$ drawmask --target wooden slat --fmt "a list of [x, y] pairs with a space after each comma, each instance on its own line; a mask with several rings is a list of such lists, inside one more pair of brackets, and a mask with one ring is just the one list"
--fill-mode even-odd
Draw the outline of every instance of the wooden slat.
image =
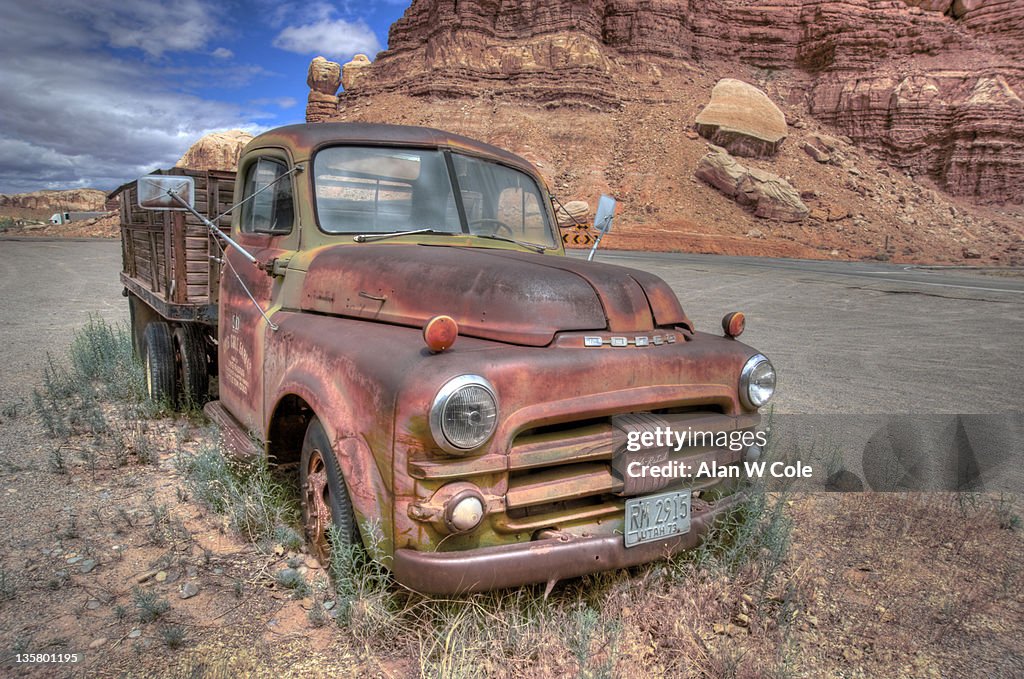
[[[220, 253], [205, 225], [191, 214], [148, 211], [138, 208], [136, 184], [125, 185], [118, 195], [122, 238], [122, 270], [164, 300], [178, 303], [207, 304], [216, 302], [220, 265], [209, 258], [211, 253]], [[196, 186], [196, 209], [211, 218], [233, 206], [235, 173], [222, 171], [203, 171], [175, 168], [166, 174], [192, 176]], [[230, 228], [231, 218], [225, 215], [218, 225], [225, 230]], [[167, 299], [173, 288], [173, 299]]]

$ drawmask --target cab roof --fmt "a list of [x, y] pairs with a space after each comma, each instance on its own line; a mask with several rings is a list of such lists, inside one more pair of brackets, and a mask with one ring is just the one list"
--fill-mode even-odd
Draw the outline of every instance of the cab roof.
[[257, 136], [246, 145], [245, 152], [262, 147], [282, 146], [291, 148], [296, 158], [308, 157], [321, 147], [337, 145], [403, 146], [449, 149], [489, 158], [526, 171], [538, 177], [537, 169], [525, 159], [495, 146], [453, 133], [426, 127], [364, 123], [347, 123], [335, 122], [290, 125], [270, 130]]

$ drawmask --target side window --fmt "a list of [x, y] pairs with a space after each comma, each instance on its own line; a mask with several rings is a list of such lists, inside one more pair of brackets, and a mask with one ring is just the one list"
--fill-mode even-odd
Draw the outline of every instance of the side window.
[[292, 184], [289, 177], [281, 178], [287, 171], [285, 164], [279, 160], [268, 158], [261, 158], [247, 169], [244, 187], [244, 197], [249, 200], [242, 206], [241, 219], [241, 231], [249, 233], [287, 234], [291, 232], [294, 218], [292, 195]]

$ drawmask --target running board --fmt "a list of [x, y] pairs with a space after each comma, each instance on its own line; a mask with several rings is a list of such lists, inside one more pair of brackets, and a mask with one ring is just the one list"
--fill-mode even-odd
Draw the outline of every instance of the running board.
[[219, 427], [225, 452], [229, 456], [242, 461], [251, 461], [264, 455], [264, 449], [255, 442], [250, 434], [232, 414], [225, 409], [219, 400], [208, 402], [203, 409], [205, 414]]

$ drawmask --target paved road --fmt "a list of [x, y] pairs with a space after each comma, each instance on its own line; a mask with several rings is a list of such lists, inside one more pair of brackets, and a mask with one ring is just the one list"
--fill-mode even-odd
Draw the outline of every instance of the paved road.
[[[821, 488], [832, 474], [843, 468], [857, 477], [864, 488], [938, 490], [966, 489], [1024, 493], [1024, 277], [996, 276], [976, 271], [921, 268], [885, 264], [785, 260], [609, 251], [598, 254], [600, 260], [640, 268], [662, 276], [676, 290], [688, 313], [701, 330], [716, 331], [725, 312], [742, 309], [749, 319], [742, 339], [771, 357], [781, 377], [773, 428], [777, 451], [814, 466], [813, 478], [796, 488]], [[951, 417], [971, 413], [989, 416]]]
[[[724, 312], [743, 309], [749, 319], [743, 340], [767, 354], [778, 367], [781, 383], [776, 407], [783, 413], [969, 413], [1024, 412], [1024, 278], [993, 276], [967, 270], [924, 269], [878, 263], [850, 263], [631, 252], [600, 251], [598, 260], [641, 268], [661, 276], [677, 291], [685, 309], [700, 329], [715, 331]], [[0, 241], [0, 342], [6, 359], [0, 363], [0, 382], [10, 387], [34, 384], [48, 351], [62, 351], [72, 332], [94, 313], [113, 321], [127, 319], [126, 305], [117, 279], [120, 263], [119, 245], [112, 241]]]
[[62, 357], [74, 330], [87, 322], [90, 314], [97, 314], [109, 321], [127, 320], [127, 305], [118, 282], [120, 263], [119, 243], [112, 241], [19, 241], [0, 239], [0, 322], [0, 345], [3, 357], [0, 361], [0, 404], [10, 399], [23, 398], [38, 384], [48, 351]]
[[777, 408], [786, 413], [975, 413], [1024, 411], [1024, 277], [986, 275], [977, 271], [918, 268], [880, 263], [837, 262], [605, 251], [596, 256], [601, 261], [637, 267], [661, 276], [674, 288], [699, 329], [716, 331], [725, 312], [742, 309], [747, 315], [747, 329], [742, 339], [767, 354], [777, 366], [781, 380]]

